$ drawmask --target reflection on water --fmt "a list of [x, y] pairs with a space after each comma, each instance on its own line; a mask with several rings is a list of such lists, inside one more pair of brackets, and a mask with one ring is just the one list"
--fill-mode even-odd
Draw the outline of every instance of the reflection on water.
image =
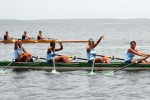
[[116, 75], [112, 77], [105, 76], [104, 77], [103, 72], [98, 72], [97, 75], [93, 76], [88, 76], [89, 72], [83, 71], [79, 71], [63, 72], [59, 75], [54, 75], [49, 72], [43, 71], [26, 71], [15, 73], [17, 72], [12, 72], [12, 70], [7, 70], [7, 73], [1, 76], [0, 79], [0, 88], [1, 100], [11, 99], [12, 100], [31, 100], [35, 99], [39, 100], [44, 99], [44, 100], [57, 99], [55, 100], [62, 99], [73, 99], [75, 100], [80, 99], [82, 100], [87, 99], [91, 100], [96, 99], [102, 99], [107, 100], [118, 99], [125, 100], [129, 99], [134, 100], [148, 100], [149, 98], [149, 90], [150, 88], [149, 83], [150, 85], [149, 76], [150, 78], [149, 72], [143, 71], [145, 72], [120, 72]]

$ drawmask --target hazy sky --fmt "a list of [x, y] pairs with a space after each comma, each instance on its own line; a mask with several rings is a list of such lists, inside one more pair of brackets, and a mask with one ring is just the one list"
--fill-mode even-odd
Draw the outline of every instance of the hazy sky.
[[68, 19], [87, 18], [150, 18], [150, 0], [0, 0], [0, 19], [22, 19], [26, 20], [31, 19]]

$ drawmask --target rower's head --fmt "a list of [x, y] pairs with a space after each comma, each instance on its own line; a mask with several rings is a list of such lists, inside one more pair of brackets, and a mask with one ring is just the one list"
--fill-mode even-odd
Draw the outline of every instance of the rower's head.
[[51, 41], [53, 42], [50, 42], [50, 46], [53, 50], [55, 47], [55, 41]]
[[6, 31], [6, 35], [8, 35], [8, 31]]
[[42, 34], [42, 31], [39, 31], [39, 34]]
[[93, 48], [94, 44], [94, 40], [93, 39], [89, 39], [88, 43], [89, 47]]
[[136, 47], [136, 42], [135, 41], [131, 41], [130, 44], [131, 48], [135, 49], [134, 48]]
[[17, 40], [17, 45], [20, 46], [22, 45], [22, 40], [20, 39]]
[[25, 36], [27, 33], [27, 31], [24, 31]]

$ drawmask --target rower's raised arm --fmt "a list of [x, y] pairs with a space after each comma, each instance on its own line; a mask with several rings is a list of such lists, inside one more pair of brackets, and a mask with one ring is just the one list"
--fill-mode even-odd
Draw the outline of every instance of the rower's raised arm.
[[51, 48], [49, 48], [48, 47], [47, 54], [51, 53]]
[[59, 51], [64, 49], [63, 48], [62, 42], [58, 42], [60, 46], [60, 48], [56, 48], [55, 51]]
[[15, 41], [14, 48], [14, 50], [18, 49], [18, 41]]
[[102, 35], [94, 45], [94, 48], [99, 44], [102, 39], [103, 37], [104, 39], [104, 35]]

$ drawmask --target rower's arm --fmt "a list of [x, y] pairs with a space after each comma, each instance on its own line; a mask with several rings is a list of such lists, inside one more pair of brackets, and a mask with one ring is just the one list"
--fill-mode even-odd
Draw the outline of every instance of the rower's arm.
[[24, 53], [28, 53], [24, 47], [22, 46], [21, 46]]
[[63, 48], [62, 42], [59, 42], [60, 48], [56, 48], [55, 51], [59, 51], [64, 49]]
[[29, 39], [31, 38], [26, 35], [24, 36], [28, 39]]
[[47, 54], [51, 53], [51, 48], [49, 48], [48, 47]]
[[14, 50], [18, 49], [18, 45], [17, 41], [15, 41]]
[[149, 56], [149, 54], [146, 54], [139, 51], [136, 51], [145, 57]]
[[38, 36], [42, 39], [43, 39], [43, 36], [41, 35]]
[[128, 52], [129, 52], [133, 53], [139, 56], [143, 56], [145, 57], [147, 56], [143, 54], [136, 50], [134, 50], [130, 48], [129, 47]]
[[8, 39], [12, 39], [11, 38], [8, 34], [7, 37]]
[[99, 44], [102, 39], [103, 37], [104, 39], [104, 35], [102, 35], [94, 45], [94, 48]]
[[88, 53], [89, 51], [90, 53], [91, 48], [90, 47], [86, 47]]

